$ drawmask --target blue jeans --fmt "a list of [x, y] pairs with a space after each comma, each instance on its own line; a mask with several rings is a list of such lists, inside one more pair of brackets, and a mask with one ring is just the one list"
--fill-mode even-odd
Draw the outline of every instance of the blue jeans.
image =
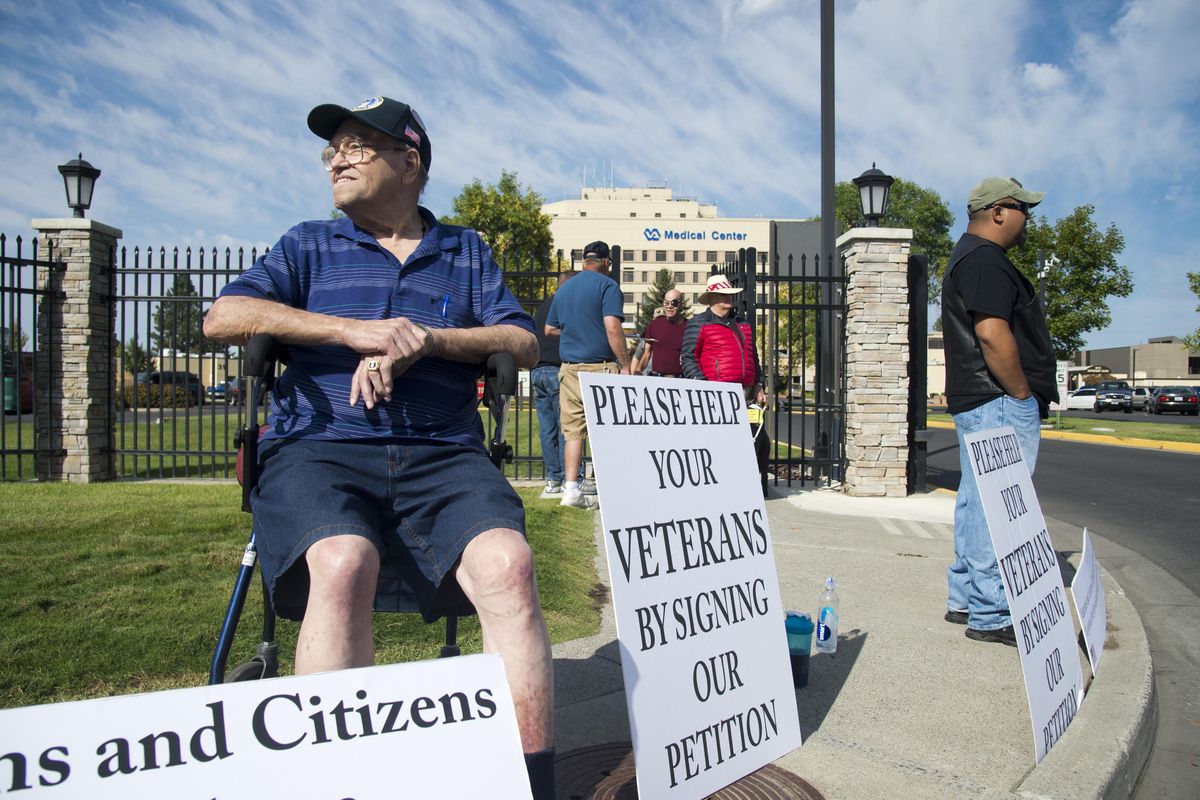
[[1032, 397], [1022, 401], [1006, 395], [976, 408], [953, 416], [960, 454], [961, 478], [956, 501], [954, 524], [955, 544], [955, 561], [948, 571], [948, 609], [968, 610], [968, 625], [977, 630], [996, 630], [1012, 623], [977, 484], [968, 459], [968, 449], [964, 443], [964, 435], [1008, 425], [1015, 430], [1025, 460], [1032, 476], [1035, 467], [1040, 439], [1040, 415], [1036, 398]]
[[530, 377], [534, 392], [534, 398], [539, 424], [539, 434], [546, 479], [551, 481], [563, 482], [565, 473], [563, 459], [565, 443], [560, 424], [560, 416], [558, 366], [541, 366], [531, 370]]

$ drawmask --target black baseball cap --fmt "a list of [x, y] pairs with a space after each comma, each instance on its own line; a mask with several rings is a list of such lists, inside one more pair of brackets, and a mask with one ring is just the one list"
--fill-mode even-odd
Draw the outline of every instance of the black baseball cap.
[[319, 105], [311, 110], [307, 119], [308, 126], [313, 133], [325, 140], [330, 140], [341, 124], [348, 119], [352, 118], [417, 149], [423, 165], [428, 172], [431, 162], [431, 148], [424, 124], [415, 110], [405, 103], [381, 96], [374, 96], [351, 108], [330, 104]]
[[585, 259], [593, 258], [596, 259], [609, 259], [609, 246], [603, 241], [594, 241], [586, 246], [583, 251]]

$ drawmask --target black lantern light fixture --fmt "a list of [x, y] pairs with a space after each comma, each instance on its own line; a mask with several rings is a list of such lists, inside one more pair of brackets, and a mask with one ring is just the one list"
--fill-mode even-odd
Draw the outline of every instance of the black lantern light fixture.
[[57, 167], [64, 180], [68, 206], [73, 209], [75, 218], [84, 218], [85, 212], [91, 205], [95, 182], [102, 172], [83, 159], [81, 152], [77, 158]]
[[862, 212], [868, 227], [878, 227], [880, 218], [886, 213], [890, 187], [894, 183], [894, 178], [877, 169], [873, 161], [872, 168], [853, 180], [860, 192], [860, 201]]

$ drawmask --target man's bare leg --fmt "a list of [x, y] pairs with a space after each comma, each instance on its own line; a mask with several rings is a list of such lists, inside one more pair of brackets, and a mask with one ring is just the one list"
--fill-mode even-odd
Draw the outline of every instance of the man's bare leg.
[[578, 480], [583, 459], [584, 440], [566, 440], [564, 448], [564, 473], [568, 482]]
[[371, 616], [380, 564], [377, 551], [370, 541], [360, 536], [346, 535], [322, 539], [311, 546], [306, 554], [311, 583], [305, 615], [298, 638], [295, 665], [296, 675], [373, 665], [374, 655]]
[[553, 667], [549, 638], [538, 598], [532, 551], [521, 534], [511, 529], [492, 529], [474, 538], [465, 549], [455, 574], [466, 595], [476, 608], [482, 628], [484, 652], [501, 654], [513, 698], [523, 749], [527, 754], [550, 749], [553, 741]]

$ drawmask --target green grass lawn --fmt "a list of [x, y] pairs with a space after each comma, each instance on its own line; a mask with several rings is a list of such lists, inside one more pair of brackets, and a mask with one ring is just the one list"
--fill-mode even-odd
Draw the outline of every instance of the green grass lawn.
[[[1108, 418], [1098, 418], [1094, 419], [1062, 416], [1058, 421], [1052, 412], [1050, 418], [1045, 421], [1046, 429], [1090, 435], [1143, 439], [1153, 441], [1176, 442], [1200, 444], [1200, 425], [1178, 425], [1146, 421], [1137, 413], [1119, 421]], [[952, 417], [946, 413], [935, 413], [931, 411], [928, 416], [929, 420], [952, 424]]]
[[[0, 484], [0, 639], [5, 651], [0, 663], [0, 708], [205, 684], [209, 662], [248, 533], [250, 517], [240, 512], [240, 487], [229, 484], [124, 483], [92, 484]], [[601, 593], [594, 569], [594, 514], [537, 499], [538, 490], [522, 489], [531, 541], [537, 555], [539, 590], [553, 642], [594, 634], [598, 630]], [[379, 664], [436, 657], [445, 631], [441, 623], [425, 626], [416, 614], [380, 614], [374, 619]], [[256, 578], [230, 659], [230, 666], [251, 657], [261, 631], [261, 596]], [[284, 673], [290, 673], [297, 625], [282, 620], [277, 631]], [[460, 622], [459, 639], [465, 653], [480, 652], [481, 640], [477, 620], [469, 618]]]

